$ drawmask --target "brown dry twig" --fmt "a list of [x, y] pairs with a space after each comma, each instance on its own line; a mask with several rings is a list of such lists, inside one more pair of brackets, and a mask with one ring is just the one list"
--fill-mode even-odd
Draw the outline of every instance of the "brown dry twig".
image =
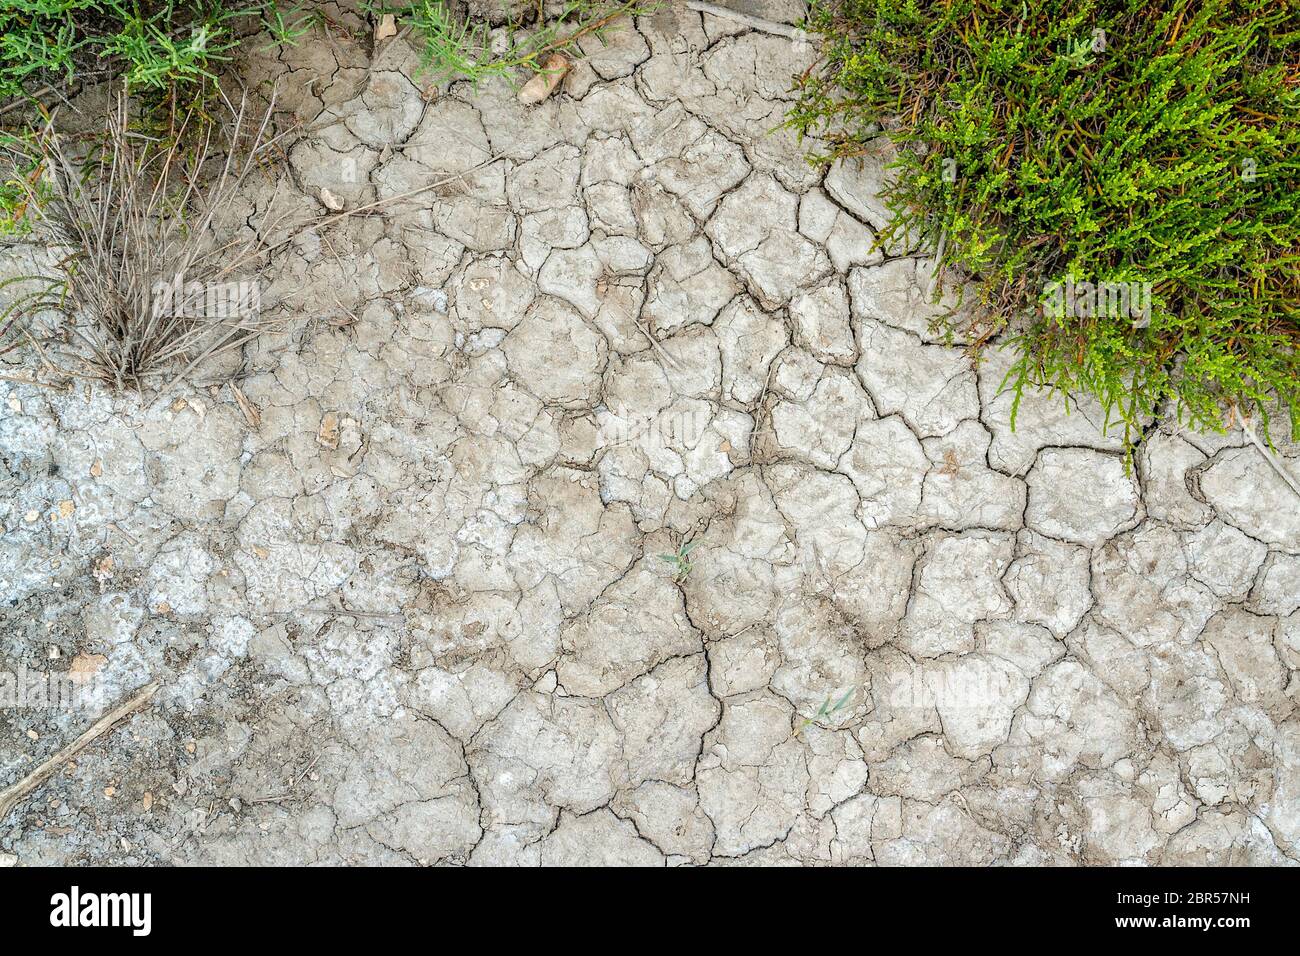
[[27, 796], [82, 750], [113, 727], [116, 723], [150, 703], [159, 686], [155, 681], [147, 685], [132, 698], [105, 714], [73, 743], [58, 752], [21, 780], [0, 793], [0, 823]]

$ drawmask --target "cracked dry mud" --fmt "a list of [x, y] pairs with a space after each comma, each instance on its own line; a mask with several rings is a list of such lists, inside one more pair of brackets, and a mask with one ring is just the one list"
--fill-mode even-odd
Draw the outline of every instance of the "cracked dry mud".
[[[455, 185], [291, 243], [263, 297], [288, 324], [230, 367], [257, 422], [249, 421], [229, 384], [187, 386], [158, 403], [95, 391], [67, 395], [3, 381], [0, 657], [6, 671], [89, 668], [110, 705], [152, 679], [162, 684], [154, 704], [96, 742], [0, 822], [0, 853], [18, 862], [693, 864], [1292, 863], [1300, 860], [1300, 507], [1240, 431], [1216, 438], [1154, 422], [1126, 471], [1120, 437], [1102, 435], [1098, 408], [1028, 395], [1011, 430], [1001, 354], [979, 365], [930, 329], [928, 260], [870, 246], [884, 220], [878, 164], [816, 172], [779, 124], [805, 50], [730, 22], [671, 8], [635, 22], [577, 66], [555, 97], [526, 109], [503, 84], [428, 92], [402, 38], [371, 60], [366, 46], [336, 37], [247, 63], [252, 79], [279, 77], [286, 107], [315, 128], [229, 217], [257, 229], [273, 196], [316, 215], [322, 187], [354, 206], [463, 172]], [[14, 782], [75, 737], [98, 714], [16, 709], [0, 713], [0, 786]], [[684, 581], [660, 556], [697, 540]], [[853, 690], [842, 709], [808, 722], [823, 704]]]

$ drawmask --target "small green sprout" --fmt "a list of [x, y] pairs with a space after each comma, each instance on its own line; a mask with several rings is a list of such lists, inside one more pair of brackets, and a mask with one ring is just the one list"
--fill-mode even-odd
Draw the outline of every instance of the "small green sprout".
[[1093, 37], [1088, 37], [1082, 39], [1068, 41], [1068, 50], [1062, 57], [1070, 70], [1082, 70], [1094, 64], [1095, 60], [1092, 55], [1095, 51]]
[[660, 559], [672, 565], [674, 570], [673, 576], [674, 582], [681, 583], [686, 579], [694, 565], [688, 559], [689, 553], [699, 544], [698, 540], [684, 540], [675, 553], [663, 553], [659, 555]]
[[805, 729], [819, 719], [831, 717], [844, 708], [854, 693], [854, 689], [850, 688], [841, 698], [832, 704], [831, 697], [827, 697], [815, 715], [805, 719], [795, 731], [795, 735], [799, 734]]
[[272, 2], [263, 13], [263, 23], [273, 39], [276, 43], [292, 47], [315, 26], [323, 21], [319, 12], [305, 11], [300, 4], [288, 11], [288, 16]]

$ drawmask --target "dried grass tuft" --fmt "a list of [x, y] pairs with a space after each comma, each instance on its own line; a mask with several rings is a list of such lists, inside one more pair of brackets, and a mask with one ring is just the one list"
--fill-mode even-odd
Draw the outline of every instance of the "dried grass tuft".
[[[275, 151], [282, 136], [270, 133], [275, 98], [263, 109], [254, 109], [247, 91], [235, 102], [222, 94], [211, 112], [186, 114], [164, 136], [152, 133], [135, 122], [131, 100], [120, 93], [101, 133], [88, 143], [55, 130], [52, 121], [36, 137], [42, 173], [25, 180], [29, 206], [38, 222], [32, 238], [45, 241], [62, 255], [52, 275], [20, 276], [7, 280], [22, 291], [0, 315], [0, 333], [11, 327], [34, 349], [48, 372], [95, 379], [117, 388], [143, 388], [182, 378], [204, 361], [241, 346], [270, 326], [258, 313], [257, 278], [240, 272], [261, 262], [268, 251], [251, 229], [223, 227], [218, 215], [235, 201], [241, 186]], [[57, 313], [64, 318], [43, 342], [32, 321], [42, 313]]]

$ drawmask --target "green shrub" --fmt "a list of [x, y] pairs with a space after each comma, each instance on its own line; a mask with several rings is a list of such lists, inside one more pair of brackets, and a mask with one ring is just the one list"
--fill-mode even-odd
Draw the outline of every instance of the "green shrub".
[[[824, 137], [829, 147], [814, 161], [861, 155], [884, 129], [898, 149], [886, 202], [898, 217], [883, 241], [917, 230], [941, 250], [942, 260], [977, 277], [980, 297], [976, 330], [979, 345], [1000, 333], [1020, 351], [1007, 383], [1020, 394], [1028, 384], [1096, 394], [1127, 431], [1170, 401], [1180, 417], [1200, 427], [1221, 428], [1225, 409], [1234, 403], [1264, 416], [1280, 402], [1298, 436], [1300, 305], [1300, 7], [1271, 0], [815, 0], [808, 27], [822, 36], [822, 59], [796, 82], [800, 96], [789, 125]], [[1077, 289], [1146, 289], [1151, 297], [1146, 317], [1090, 295], [1062, 296], [1072, 281]]]
[[88, 74], [119, 75], [131, 89], [160, 91], [199, 84], [214, 77], [215, 71], [238, 43], [242, 29], [254, 25], [264, 27], [280, 42], [293, 41], [312, 22], [309, 14], [283, 12], [274, 0], [262, 0], [234, 6], [222, 0], [0, 0], [0, 99], [35, 95], [47, 86], [60, 87]]

